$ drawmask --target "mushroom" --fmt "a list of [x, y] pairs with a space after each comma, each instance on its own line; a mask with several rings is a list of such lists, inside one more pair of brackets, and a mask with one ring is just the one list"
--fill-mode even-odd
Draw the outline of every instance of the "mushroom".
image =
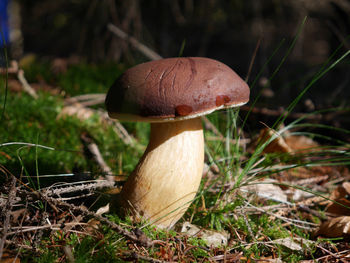
[[134, 220], [147, 219], [159, 227], [164, 228], [171, 228], [183, 215], [193, 200], [199, 187], [202, 175], [204, 162], [204, 139], [202, 125], [200, 117], [219, 109], [235, 107], [245, 104], [249, 99], [249, 87], [234, 71], [224, 64], [213, 59], [197, 57], [189, 57], [187, 58], [169, 58], [140, 64], [127, 70], [117, 79], [108, 92], [105, 103], [110, 117], [126, 121], [142, 121], [151, 123], [150, 141], [141, 159], [123, 187], [119, 197], [119, 205], [131, 215]]

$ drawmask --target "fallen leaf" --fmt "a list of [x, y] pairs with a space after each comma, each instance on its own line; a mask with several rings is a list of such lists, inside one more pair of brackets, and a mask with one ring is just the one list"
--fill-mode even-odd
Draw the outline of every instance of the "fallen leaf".
[[189, 236], [193, 236], [198, 237], [206, 241], [207, 245], [210, 246], [216, 247], [223, 246], [227, 245], [228, 240], [230, 235], [227, 233], [223, 231], [224, 232], [219, 232], [211, 230], [200, 229], [200, 228], [188, 222], [184, 222], [181, 229], [181, 233], [185, 234]]
[[290, 136], [286, 136], [284, 139], [287, 145], [291, 148], [293, 152], [299, 152], [297, 153], [310, 151], [311, 148], [314, 148], [319, 146], [319, 144], [310, 138], [302, 135], [294, 136], [296, 135], [288, 135]]
[[277, 183], [277, 181], [272, 179], [264, 179], [266, 180], [258, 181], [253, 184], [240, 187], [240, 191], [250, 193], [256, 194], [258, 198], [263, 199], [265, 199], [277, 201], [282, 203], [286, 203], [287, 201], [287, 196], [284, 192], [279, 186], [273, 183]]
[[281, 245], [290, 249], [290, 250], [297, 251], [302, 251], [303, 249], [303, 245], [307, 247], [309, 247], [312, 243], [312, 241], [301, 238], [296, 238], [286, 237], [288, 238], [283, 238], [270, 241], [274, 244], [276, 244]]
[[265, 128], [261, 130], [257, 140], [255, 140], [255, 145], [258, 145], [260, 143], [265, 142], [271, 139], [271, 137], [277, 137], [269, 143], [263, 150], [264, 153], [295, 153], [293, 152], [303, 153], [307, 152], [311, 149], [319, 146], [319, 144], [308, 137], [301, 135], [292, 135], [287, 132], [283, 133], [283, 136], [277, 131], [270, 128]]
[[314, 194], [309, 192], [297, 189], [294, 189], [294, 193], [292, 197], [292, 200], [295, 201], [302, 201], [312, 197], [315, 196]]
[[101, 215], [110, 211], [109, 202], [108, 204], [99, 208], [96, 212], [97, 215]]
[[338, 237], [346, 236], [350, 234], [350, 216], [343, 216], [339, 217], [333, 218], [325, 222], [316, 230], [315, 235], [316, 236], [321, 236], [333, 238]]
[[93, 218], [91, 219], [87, 222], [87, 225], [84, 229], [85, 233], [92, 234], [92, 235], [96, 234], [97, 230], [100, 228], [101, 222], [98, 220]]
[[350, 194], [350, 184], [349, 182], [345, 182], [340, 186], [338, 186], [331, 194], [329, 199], [333, 200], [337, 202], [331, 202], [326, 208], [326, 212], [333, 213], [338, 215], [342, 215], [346, 216], [350, 215], [350, 202], [349, 198]]
[[260, 131], [260, 132], [259, 136], [257, 140], [257, 144], [268, 141], [272, 137], [278, 136], [273, 140], [264, 148], [263, 152], [266, 153], [283, 153], [292, 152], [291, 148], [287, 145], [283, 137], [276, 131], [270, 128], [265, 128]]

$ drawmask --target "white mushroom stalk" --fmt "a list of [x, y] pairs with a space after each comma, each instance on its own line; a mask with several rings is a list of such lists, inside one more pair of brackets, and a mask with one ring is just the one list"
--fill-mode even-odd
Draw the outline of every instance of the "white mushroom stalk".
[[200, 118], [175, 122], [159, 123], [152, 123], [150, 139], [147, 149], [133, 172], [129, 177], [122, 190], [120, 198], [122, 206], [130, 211], [135, 220], [139, 220], [143, 218], [147, 219], [162, 228], [170, 228], [182, 217], [194, 198], [199, 187], [203, 171], [204, 157], [204, 143], [202, 126]]

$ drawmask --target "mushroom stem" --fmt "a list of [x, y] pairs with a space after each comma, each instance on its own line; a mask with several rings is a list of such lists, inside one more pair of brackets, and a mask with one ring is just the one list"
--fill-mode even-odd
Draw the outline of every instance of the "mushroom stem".
[[120, 197], [120, 201], [123, 208], [129, 211], [136, 220], [143, 218], [148, 220], [162, 228], [170, 228], [180, 219], [187, 209], [194, 198], [199, 187], [203, 171], [204, 157], [204, 142], [202, 124], [200, 118], [196, 118], [188, 120], [164, 123], [151, 123], [151, 129], [150, 142], [144, 154], [133, 172], [129, 177], [122, 190]]

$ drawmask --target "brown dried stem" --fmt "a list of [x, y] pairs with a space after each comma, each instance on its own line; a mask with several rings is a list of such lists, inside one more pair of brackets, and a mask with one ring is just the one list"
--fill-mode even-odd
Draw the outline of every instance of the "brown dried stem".
[[113, 182], [114, 181], [114, 177], [112, 175], [112, 169], [108, 166], [104, 160], [100, 151], [97, 145], [93, 140], [88, 134], [85, 133], [81, 135], [81, 138], [84, 143], [85, 143], [86, 147], [90, 152], [91, 153], [93, 158], [95, 161], [100, 167], [104, 174], [106, 179], [109, 181]]
[[141, 43], [135, 38], [129, 35], [116, 26], [110, 23], [109, 25], [108, 23], [108, 28], [109, 30], [120, 38], [129, 42], [130, 42], [131, 45], [141, 52], [150, 59], [153, 60], [157, 60], [162, 59], [162, 57], [154, 51], [149, 48]]

